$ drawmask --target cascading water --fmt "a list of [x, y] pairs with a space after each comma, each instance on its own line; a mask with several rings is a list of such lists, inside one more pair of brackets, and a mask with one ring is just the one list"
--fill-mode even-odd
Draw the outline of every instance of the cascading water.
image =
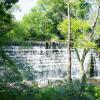
[[[44, 45], [40, 46], [33, 46], [29, 47], [21, 46], [5, 46], [6, 55], [7, 54], [14, 60], [18, 67], [18, 68], [23, 75], [26, 80], [30, 80], [38, 82], [46, 81], [51, 80], [61, 80], [66, 78], [67, 76], [67, 49], [64, 47], [65, 48], [61, 48], [66, 45], [65, 44], [63, 45], [60, 44], [60, 48], [62, 49], [45, 49], [45, 47]], [[78, 78], [79, 80], [80, 76], [79, 65], [79, 61], [78, 61], [76, 53], [74, 49], [72, 49], [72, 78], [74, 79]], [[100, 67], [99, 69], [100, 64], [100, 60], [97, 56], [96, 53], [92, 53], [95, 59], [94, 68], [94, 75], [96, 76], [100, 76]], [[90, 60], [90, 56], [91, 52], [90, 51], [87, 55], [84, 65], [85, 67], [86, 72], [88, 68], [88, 64]], [[78, 49], [80, 55], [80, 57], [82, 53], [82, 49]], [[57, 48], [59, 48], [58, 45], [59, 45], [58, 43]]]
[[99, 78], [100, 76], [100, 59], [99, 54], [98, 56], [95, 52], [94, 55], [94, 59], [95, 57], [94, 62], [95, 65], [94, 70], [94, 76]]

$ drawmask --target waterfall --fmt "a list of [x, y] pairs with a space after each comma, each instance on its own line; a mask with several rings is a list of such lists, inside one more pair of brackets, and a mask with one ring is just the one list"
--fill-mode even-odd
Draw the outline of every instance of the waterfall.
[[98, 77], [99, 79], [100, 75], [100, 61], [99, 54], [98, 56], [95, 52], [94, 54], [95, 60], [94, 62], [95, 66], [94, 70], [95, 72], [95, 77]]
[[[16, 64], [17, 65], [19, 70], [22, 74], [24, 78], [24, 79], [39, 82], [51, 80], [62, 80], [66, 78], [67, 76], [67, 49], [65, 47], [65, 44], [60, 44], [60, 46], [61, 48], [58, 47], [55, 49], [45, 49], [45, 45], [43, 44], [40, 45], [42, 46], [28, 46], [30, 47], [24, 46], [4, 46], [7, 55], [9, 55]], [[74, 49], [72, 49], [72, 78], [75, 79], [79, 79], [80, 77], [79, 65], [79, 61], [78, 61], [76, 53]], [[92, 53], [95, 59], [94, 64], [94, 75], [100, 77], [100, 58], [95, 54], [97, 53], [93, 52]], [[87, 55], [84, 65], [85, 66], [85, 70], [87, 70], [88, 66], [88, 63], [90, 59], [90, 53], [91, 55], [90, 51]], [[82, 53], [82, 49], [79, 49], [78, 52], [80, 52], [80, 57]], [[56, 44], [57, 47], [59, 44]], [[64, 48], [61, 47], [63, 47], [64, 45]]]

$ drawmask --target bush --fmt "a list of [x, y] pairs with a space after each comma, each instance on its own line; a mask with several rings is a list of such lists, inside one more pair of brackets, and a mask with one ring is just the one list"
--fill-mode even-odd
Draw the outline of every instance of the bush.
[[66, 83], [55, 85], [49, 85], [45, 87], [39, 88], [35, 85], [33, 86], [28, 86], [24, 84], [17, 85], [16, 88], [10, 88], [12, 87], [8, 88], [0, 87], [0, 100], [100, 100], [100, 86], [97, 86], [89, 84], [82, 84], [78, 82], [75, 82], [71, 84]]

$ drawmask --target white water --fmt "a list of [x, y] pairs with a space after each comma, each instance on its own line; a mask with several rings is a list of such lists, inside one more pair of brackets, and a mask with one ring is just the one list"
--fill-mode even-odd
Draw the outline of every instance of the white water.
[[[40, 48], [36, 46], [30, 47], [14, 46], [7, 46], [5, 49], [6, 53], [15, 61], [19, 69], [22, 73], [25, 79], [27, 80], [31, 80], [35, 81], [40, 82], [51, 80], [61, 80], [66, 78], [67, 72], [67, 50], [65, 49], [46, 49], [43, 47]], [[79, 62], [77, 58], [76, 52], [72, 48], [72, 77], [73, 79], [78, 78], [76, 79], [80, 78], [79, 66]], [[100, 58], [95, 54], [97, 53], [92, 52], [93, 55], [95, 59], [94, 68], [95, 74], [96, 72], [95, 77], [100, 77]], [[86, 59], [84, 64], [86, 72], [88, 69], [88, 65], [90, 61], [90, 56], [91, 52], [90, 51], [87, 55]], [[77, 50], [80, 52], [80, 57], [82, 54], [82, 49]]]

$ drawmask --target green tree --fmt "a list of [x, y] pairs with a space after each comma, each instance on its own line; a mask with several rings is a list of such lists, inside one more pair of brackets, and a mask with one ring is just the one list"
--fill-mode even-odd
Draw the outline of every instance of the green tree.
[[70, 6], [70, 1], [68, 0], [67, 2], [69, 3], [64, 2], [67, 4], [68, 4], [68, 38], [67, 45], [68, 43], [67, 47], [68, 59], [68, 66], [67, 64], [68, 68], [68, 81], [71, 82], [72, 81], [71, 76], [71, 66], [72, 68], [71, 63], [71, 19]]
[[12, 20], [13, 22], [11, 12], [10, 10], [13, 5], [17, 2], [19, 1], [17, 0], [1, 0], [0, 3], [0, 59], [2, 62], [0, 66], [0, 78], [1, 76], [0, 81], [0, 87], [2, 82], [2, 84], [4, 83], [5, 85], [5, 82], [18, 82], [16, 81], [20, 80], [20, 76], [19, 72], [16, 67], [16, 66], [12, 60], [10, 58], [5, 52], [4, 48], [1, 46], [8, 41], [8, 39], [6, 35], [7, 35], [7, 33], [11, 31], [13, 25]]
[[[22, 22], [26, 29], [29, 35], [30, 34], [31, 34], [31, 38], [33, 38], [33, 40], [54, 40], [65, 39], [65, 38], [60, 32], [57, 28], [57, 27], [59, 23], [59, 22], [63, 21], [64, 18], [68, 15], [67, 10], [67, 5], [66, 5], [64, 0], [38, 0], [37, 5], [37, 6], [32, 8], [31, 12], [27, 15], [24, 16]], [[84, 18], [80, 16], [87, 16], [87, 13], [89, 8], [89, 4], [84, 1], [86, 0], [81, 0], [81, 1], [79, 0], [79, 4], [77, 5], [71, 5], [71, 16], [79, 18]], [[83, 15], [78, 14], [82, 12], [82, 11], [85, 13], [82, 13]], [[82, 7], [80, 6], [83, 5]], [[77, 8], [78, 10], [75, 9]]]
[[38, 5], [39, 9], [43, 12], [45, 12], [45, 17], [46, 15], [49, 20], [47, 21], [50, 21], [51, 25], [49, 25], [53, 28], [49, 29], [50, 33], [52, 33], [60, 38], [64, 39], [62, 38], [64, 38], [57, 29], [57, 24], [58, 26], [59, 21], [62, 21], [64, 15], [67, 15], [67, 9], [66, 5], [63, 0], [45, 0], [47, 1], [43, 0], [38, 0]]
[[11, 11], [10, 10], [14, 3], [15, 5], [15, 3], [19, 1], [17, 0], [1, 0], [0, 3], [0, 44], [4, 42], [5, 41], [4, 38], [6, 33], [11, 30], [12, 26], [12, 18]]
[[[86, 76], [85, 73], [84, 68], [84, 64], [83, 66], [87, 53], [89, 52], [90, 48], [96, 48], [96, 45], [94, 41], [96, 36], [94, 36], [95, 34], [95, 29], [97, 24], [97, 20], [99, 15], [99, 11], [100, 7], [98, 7], [97, 13], [94, 21], [93, 26], [90, 25], [88, 21], [81, 19], [82, 20], [78, 19], [72, 19], [72, 27], [71, 25], [72, 33], [73, 33], [71, 39], [72, 37], [73, 43], [73, 47], [75, 48], [78, 58], [78, 59], [80, 63], [80, 69], [81, 77], [82, 81], [86, 81], [84, 80]], [[68, 29], [67, 28], [66, 26], [68, 26], [68, 19], [65, 19], [59, 26], [58, 24], [58, 28], [62, 33], [66, 33]], [[78, 53], [78, 49], [77, 51], [76, 47], [79, 48], [83, 48], [83, 53], [81, 59]]]
[[30, 34], [27, 34], [27, 31], [23, 25], [19, 22], [17, 22], [13, 21], [13, 26], [11, 30], [6, 34], [6, 38], [10, 39], [7, 41], [10, 42], [22, 42], [28, 39], [26, 38], [29, 38], [30, 36]]
[[38, 41], [43, 41], [51, 39], [51, 38], [53, 34], [51, 32], [50, 34], [50, 29], [52, 29], [52, 24], [48, 18], [47, 19], [47, 15], [46, 17], [44, 12], [43, 14], [41, 11], [40, 12], [38, 8], [36, 8], [32, 9], [32, 12], [28, 15], [24, 16], [22, 22], [21, 22], [23, 27], [26, 29], [27, 34], [31, 35], [30, 36], [29, 38], [33, 38], [31, 39]]

